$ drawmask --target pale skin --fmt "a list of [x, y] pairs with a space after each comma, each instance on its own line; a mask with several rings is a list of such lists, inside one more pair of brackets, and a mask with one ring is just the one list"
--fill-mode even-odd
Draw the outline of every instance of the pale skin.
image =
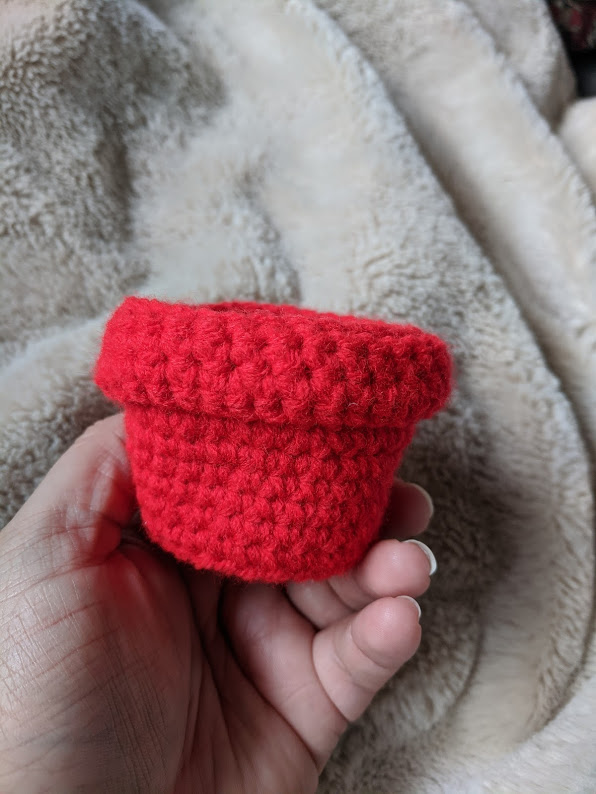
[[345, 728], [364, 711], [377, 691], [417, 651], [421, 632], [415, 598], [427, 590], [431, 566], [419, 545], [400, 542], [424, 530], [432, 512], [421, 491], [396, 480], [385, 538], [376, 543], [359, 566], [346, 575], [323, 582], [295, 584], [284, 587], [231, 584], [207, 572], [191, 571], [147, 544], [131, 526], [136, 507], [124, 445], [122, 417], [115, 416], [95, 424], [60, 459], [14, 519], [0, 533], [0, 791], [36, 792], [164, 792], [214, 794], [305, 794], [316, 790], [319, 775]]

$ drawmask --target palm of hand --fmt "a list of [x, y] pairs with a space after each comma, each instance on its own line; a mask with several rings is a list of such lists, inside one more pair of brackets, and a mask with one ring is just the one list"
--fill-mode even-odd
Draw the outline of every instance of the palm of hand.
[[26, 769], [28, 791], [59, 781], [58, 790], [217, 792], [314, 792], [319, 772], [349, 721], [360, 714], [377, 690], [418, 647], [419, 629], [415, 605], [397, 595], [420, 595], [428, 586], [428, 563], [420, 548], [388, 539], [377, 544], [357, 571], [332, 581], [279, 588], [224, 584], [214, 575], [185, 570], [125, 531], [134, 507], [119, 417], [95, 425], [67, 454], [0, 537], [0, 645], [7, 650], [0, 664], [0, 789], [16, 791]]

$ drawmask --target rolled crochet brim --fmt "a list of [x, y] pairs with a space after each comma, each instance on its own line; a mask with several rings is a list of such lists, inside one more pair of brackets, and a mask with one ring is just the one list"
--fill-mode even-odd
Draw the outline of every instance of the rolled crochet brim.
[[395, 325], [376, 320], [318, 312], [294, 307], [240, 302], [195, 306], [162, 303], [156, 300], [129, 298], [116, 311], [107, 326], [95, 375], [96, 381], [107, 396], [121, 404], [150, 405], [208, 415], [297, 426], [356, 427], [405, 426], [430, 417], [445, 404], [451, 389], [451, 359], [444, 341], [411, 325]]

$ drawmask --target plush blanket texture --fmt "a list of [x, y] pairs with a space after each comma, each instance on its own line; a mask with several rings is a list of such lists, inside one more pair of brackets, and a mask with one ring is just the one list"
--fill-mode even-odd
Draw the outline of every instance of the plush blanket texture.
[[266, 301], [414, 323], [448, 340], [457, 365], [457, 390], [449, 410], [421, 426], [405, 460], [401, 474], [427, 487], [437, 507], [428, 538], [440, 568], [423, 603], [423, 646], [347, 733], [320, 780], [324, 794], [400, 794], [404, 792], [593, 792], [596, 788], [596, 647], [592, 613], [594, 597], [593, 462], [596, 440], [596, 103], [575, 100], [573, 78], [543, 0], [46, 0], [0, 1], [0, 526], [10, 519], [58, 456], [88, 424], [114, 410], [92, 383], [91, 371], [107, 316], [127, 293], [197, 303], [233, 299]]

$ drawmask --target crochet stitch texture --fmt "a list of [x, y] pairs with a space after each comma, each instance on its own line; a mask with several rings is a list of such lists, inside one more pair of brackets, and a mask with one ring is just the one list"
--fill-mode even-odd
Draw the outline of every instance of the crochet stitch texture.
[[165, 550], [200, 569], [209, 569], [250, 581], [282, 582], [320, 579], [345, 572], [358, 562], [377, 535], [388, 500], [393, 476], [418, 421], [428, 418], [445, 405], [451, 389], [451, 361], [445, 342], [414, 327], [285, 306], [237, 302], [192, 306], [128, 297], [108, 321], [94, 379], [106, 395], [124, 407], [128, 451], [139, 505], [148, 536]]

